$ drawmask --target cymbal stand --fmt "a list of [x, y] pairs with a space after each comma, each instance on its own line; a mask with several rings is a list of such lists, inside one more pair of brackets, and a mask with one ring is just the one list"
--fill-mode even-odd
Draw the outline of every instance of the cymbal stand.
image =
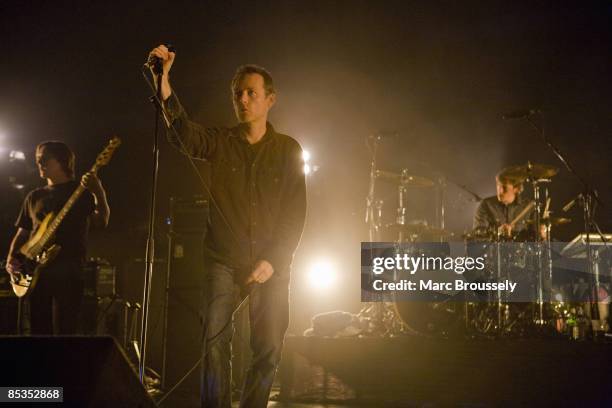
[[[370, 242], [375, 242], [380, 240], [380, 230], [382, 202], [378, 203], [375, 202], [375, 186], [377, 174], [376, 163], [376, 157], [379, 141], [382, 139], [378, 136], [368, 136], [368, 146], [372, 154], [372, 157], [370, 167], [369, 182], [368, 195], [366, 198], [366, 210], [365, 221], [368, 225], [369, 231], [369, 238]], [[378, 212], [374, 212], [377, 208]]]
[[[497, 295], [497, 327], [501, 335], [505, 326], [503, 318], [504, 316], [504, 306], [502, 296], [502, 292], [498, 286]], [[496, 241], [497, 269], [497, 281], [500, 282], [502, 281], [502, 238], [501, 231], [498, 229]]]
[[[545, 323], [544, 316], [543, 276], [543, 261], [542, 240], [540, 234], [542, 219], [542, 209], [540, 185], [543, 182], [549, 182], [545, 179], [541, 180], [535, 178], [530, 174], [527, 180], [532, 184], [533, 192], [533, 199], [535, 203], [535, 213], [534, 228], [538, 276], [537, 293], [537, 312], [534, 320], [536, 324], [542, 325]], [[531, 163], [528, 161], [528, 171], [531, 172]], [[548, 190], [546, 189], [545, 195], [548, 196]]]
[[437, 196], [438, 204], [437, 208], [438, 212], [437, 216], [438, 220], [438, 227], [441, 229], [445, 229], [445, 214], [446, 210], [445, 208], [446, 194], [446, 190], [447, 184], [446, 179], [443, 175], [439, 175], [437, 182], [438, 186], [438, 191]]
[[[547, 187], [545, 189], [545, 200], [546, 204], [543, 215], [544, 217], [544, 221], [542, 225], [545, 229], [544, 243], [546, 252], [546, 267], [547, 277], [546, 286], [548, 298], [548, 302], [552, 301], [552, 292], [553, 270], [552, 248], [551, 235], [552, 226], [549, 207], [550, 207], [550, 200], [549, 191]], [[535, 232], [539, 235], [542, 227], [539, 228], [541, 229]]]
[[[583, 187], [583, 191], [580, 196], [580, 202], [583, 208], [584, 228], [586, 236], [586, 246], [587, 268], [589, 278], [589, 293], [592, 319], [596, 320], [600, 319], [598, 307], [596, 302], [594, 302], [593, 295], [599, 293], [600, 289], [599, 280], [599, 276], [593, 276], [593, 256], [590, 239], [590, 233], [591, 227], [594, 223], [593, 214], [593, 210], [596, 203], [603, 208], [603, 204], [598, 195], [596, 190], [591, 187], [575, 170], [569, 162], [556, 146], [550, 141], [544, 131], [544, 127], [537, 124], [530, 115], [527, 120], [540, 136], [544, 142], [564, 165], [569, 172], [574, 175]], [[600, 231], [599, 234], [604, 242], [607, 241]], [[595, 269], [595, 273], [599, 272]]]
[[[375, 201], [375, 187], [377, 175], [377, 168], [376, 159], [379, 141], [383, 138], [379, 135], [371, 135], [367, 138], [366, 143], [372, 155], [371, 159], [368, 194], [366, 198], [366, 210], [365, 221], [368, 225], [368, 234], [370, 242], [380, 242], [380, 236], [382, 208], [382, 200]], [[359, 316], [369, 319], [372, 324], [374, 332], [385, 334], [384, 323], [385, 304], [381, 295], [377, 295], [377, 301], [366, 303], [359, 312]]]

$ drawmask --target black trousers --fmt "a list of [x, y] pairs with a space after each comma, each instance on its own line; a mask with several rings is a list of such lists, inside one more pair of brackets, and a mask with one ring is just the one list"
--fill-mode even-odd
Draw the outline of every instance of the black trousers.
[[30, 326], [32, 335], [65, 335], [76, 334], [78, 326], [78, 318], [83, 297], [84, 287], [83, 283], [82, 264], [81, 260], [66, 260], [58, 259], [40, 271], [37, 284], [33, 291], [27, 295], [30, 311]]
[[[233, 331], [232, 314], [236, 306], [235, 287], [245, 276], [234, 269], [213, 261], [208, 261], [204, 286], [204, 304], [203, 308], [204, 324], [203, 349], [204, 354], [201, 375], [201, 407], [231, 407], [231, 343]], [[277, 271], [266, 283], [253, 285], [250, 289], [249, 301], [250, 341], [253, 357], [243, 387], [240, 406], [251, 408], [266, 407], [277, 367], [280, 360], [284, 336], [288, 326], [289, 314], [289, 281], [278, 278]]]

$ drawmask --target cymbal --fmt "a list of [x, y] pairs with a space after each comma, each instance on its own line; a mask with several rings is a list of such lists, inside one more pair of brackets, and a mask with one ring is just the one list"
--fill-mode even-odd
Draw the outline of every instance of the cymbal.
[[508, 177], [519, 179], [526, 179], [530, 178], [535, 179], [548, 179], [554, 176], [558, 173], [559, 169], [551, 165], [532, 163], [526, 163], [528, 164], [517, 165], [508, 167], [502, 170], [501, 175]]
[[400, 224], [393, 223], [385, 225], [385, 228], [390, 231], [394, 234], [398, 234], [400, 232], [407, 235], [427, 235], [432, 236], [437, 238], [448, 237], [452, 236], [454, 234], [447, 230], [439, 228], [433, 227], [423, 224]]
[[425, 177], [413, 175], [408, 174], [406, 170], [402, 170], [402, 173], [397, 173], [381, 170], [376, 170], [376, 177], [378, 177], [397, 182], [405, 186], [416, 187], [432, 187], [435, 183], [431, 180]]
[[[555, 226], [564, 225], [569, 223], [573, 220], [569, 218], [557, 217], [552, 217], [547, 219], [546, 218], [541, 220], [543, 224], [551, 223], [550, 224], [551, 226]], [[528, 220], [527, 223], [529, 224], [533, 224], [536, 220]]]

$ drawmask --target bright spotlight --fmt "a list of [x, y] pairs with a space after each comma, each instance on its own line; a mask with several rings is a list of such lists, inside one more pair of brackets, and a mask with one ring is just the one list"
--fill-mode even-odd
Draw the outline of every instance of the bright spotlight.
[[306, 175], [310, 174], [311, 170], [311, 166], [310, 165], [306, 163], [307, 164], [304, 164], [303, 170], [305, 175]]
[[314, 289], [329, 289], [335, 283], [336, 279], [336, 274], [335, 269], [332, 263], [327, 260], [318, 260], [311, 265], [308, 276], [310, 284]]
[[310, 160], [311, 156], [310, 152], [307, 150], [303, 150], [302, 153], [302, 157], [304, 162], [308, 162]]
[[9, 154], [9, 158], [12, 160], [25, 160], [25, 156], [24, 152], [17, 150], [11, 150]]

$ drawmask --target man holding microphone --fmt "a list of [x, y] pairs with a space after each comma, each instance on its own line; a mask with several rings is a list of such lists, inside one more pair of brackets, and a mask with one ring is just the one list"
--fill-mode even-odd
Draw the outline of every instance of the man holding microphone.
[[253, 357], [242, 391], [241, 407], [266, 407], [276, 369], [280, 360], [284, 335], [288, 326], [289, 307], [288, 303], [291, 262], [302, 233], [306, 211], [306, 191], [301, 147], [293, 138], [277, 132], [267, 120], [269, 110], [276, 103], [276, 92], [271, 75], [264, 68], [254, 65], [245, 65], [238, 68], [231, 83], [232, 100], [238, 124], [232, 127], [207, 127], [191, 121], [172, 89], [168, 75], [177, 55], [161, 44], [150, 52], [150, 58], [158, 58], [162, 67], [161, 90], [169, 141], [183, 153], [193, 158], [209, 160], [212, 170], [210, 219], [205, 241], [204, 318], [204, 336], [201, 393], [202, 407], [231, 407], [231, 362], [232, 314], [236, 306], [234, 291], [235, 284], [249, 294], [250, 341]]

